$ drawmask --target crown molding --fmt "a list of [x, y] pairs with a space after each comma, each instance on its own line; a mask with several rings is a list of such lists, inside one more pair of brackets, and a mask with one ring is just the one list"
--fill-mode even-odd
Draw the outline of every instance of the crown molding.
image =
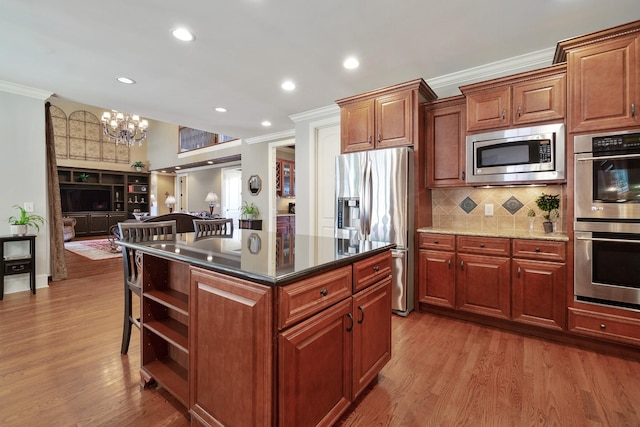
[[550, 47], [545, 49], [490, 63], [427, 80], [427, 84], [434, 90], [442, 89], [443, 92], [447, 92], [447, 96], [455, 94], [460, 94], [458, 87], [477, 82], [526, 71], [551, 65], [555, 52], [555, 47]]
[[53, 94], [53, 92], [43, 90], [29, 87], [18, 84], [0, 80], [0, 91], [6, 92], [38, 99], [43, 100], [50, 98]]
[[294, 114], [288, 117], [295, 123], [303, 121], [313, 120], [325, 118], [328, 116], [334, 116], [340, 114], [340, 110], [339, 105], [335, 104], [300, 113]]
[[285, 139], [295, 139], [295, 131], [296, 130], [292, 129], [284, 131], [265, 135], [243, 139], [248, 144], [254, 144], [268, 142], [273, 142]]

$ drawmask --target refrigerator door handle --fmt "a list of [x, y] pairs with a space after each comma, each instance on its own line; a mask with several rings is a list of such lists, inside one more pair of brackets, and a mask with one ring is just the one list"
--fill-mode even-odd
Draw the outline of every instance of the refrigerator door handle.
[[371, 172], [371, 163], [369, 159], [367, 159], [364, 170], [362, 190], [362, 197], [360, 209], [361, 211], [361, 232], [364, 236], [367, 240], [370, 233], [370, 224], [371, 206], [372, 202], [371, 197], [371, 184], [370, 180]]

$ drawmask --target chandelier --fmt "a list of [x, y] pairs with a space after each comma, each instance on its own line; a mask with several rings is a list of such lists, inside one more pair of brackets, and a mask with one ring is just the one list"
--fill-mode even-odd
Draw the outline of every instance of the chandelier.
[[140, 120], [139, 115], [124, 114], [115, 110], [111, 112], [104, 112], [101, 119], [103, 126], [103, 131], [106, 136], [114, 140], [116, 144], [125, 143], [130, 147], [136, 142], [142, 147], [142, 141], [146, 138], [148, 123], [146, 119]]

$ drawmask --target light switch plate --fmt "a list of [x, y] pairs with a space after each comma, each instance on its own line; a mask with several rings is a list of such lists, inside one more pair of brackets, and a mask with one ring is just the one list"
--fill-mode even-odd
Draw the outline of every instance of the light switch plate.
[[492, 204], [485, 204], [485, 216], [493, 216], [494, 214], [494, 205]]
[[34, 210], [34, 203], [32, 202], [24, 202], [24, 210], [27, 212], [33, 212]]

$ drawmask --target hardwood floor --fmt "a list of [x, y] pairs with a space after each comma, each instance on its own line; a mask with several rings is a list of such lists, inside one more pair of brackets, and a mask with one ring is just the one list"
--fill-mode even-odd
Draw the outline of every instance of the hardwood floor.
[[[340, 420], [340, 426], [640, 426], [640, 358], [625, 359], [428, 314], [413, 313], [406, 318], [393, 316], [393, 358], [380, 374], [378, 382], [359, 399], [356, 406]], [[122, 268], [120, 258], [93, 262], [66, 251], [71, 278], [39, 290], [35, 296], [27, 292], [8, 294], [0, 304], [0, 426], [188, 426], [190, 421], [186, 410], [163, 389], [141, 390], [139, 386], [139, 331], [134, 329], [129, 354], [123, 357], [119, 354], [122, 323]]]

